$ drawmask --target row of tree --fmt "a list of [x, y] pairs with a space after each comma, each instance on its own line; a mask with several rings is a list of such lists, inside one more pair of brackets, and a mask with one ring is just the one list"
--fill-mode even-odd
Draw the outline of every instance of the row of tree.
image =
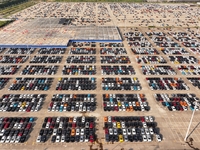
[[9, 7], [13, 5], [15, 5], [25, 2], [30, 1], [28, 0], [7, 0], [7, 1], [0, 3], [0, 9], [3, 9]]

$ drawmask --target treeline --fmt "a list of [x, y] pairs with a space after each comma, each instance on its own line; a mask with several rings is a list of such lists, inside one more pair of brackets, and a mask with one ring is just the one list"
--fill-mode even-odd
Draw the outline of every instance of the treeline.
[[30, 1], [28, 0], [9, 0], [7, 1], [6, 1], [0, 4], [0, 9], [3, 9], [9, 7], [13, 5], [15, 5], [25, 2]]

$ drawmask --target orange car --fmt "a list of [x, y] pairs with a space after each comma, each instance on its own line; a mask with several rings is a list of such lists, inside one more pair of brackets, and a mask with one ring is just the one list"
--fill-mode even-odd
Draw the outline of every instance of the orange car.
[[73, 122], [73, 117], [70, 117], [69, 120], [69, 122]]
[[139, 102], [136, 102], [136, 106], [140, 106]]
[[108, 118], [106, 117], [104, 117], [104, 122], [107, 122], [108, 120]]
[[75, 134], [75, 129], [73, 127], [71, 131], [71, 136], [74, 136]]

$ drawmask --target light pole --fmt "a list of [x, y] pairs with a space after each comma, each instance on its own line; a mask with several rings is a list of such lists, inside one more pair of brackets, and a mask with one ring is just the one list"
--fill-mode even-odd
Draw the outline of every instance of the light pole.
[[199, 106], [198, 102], [194, 102], [193, 104], [195, 105], [194, 108], [190, 121], [186, 134], [184, 139], [185, 143], [188, 137], [189, 130], [194, 116], [194, 114], [196, 110], [196, 106], [198, 105]]

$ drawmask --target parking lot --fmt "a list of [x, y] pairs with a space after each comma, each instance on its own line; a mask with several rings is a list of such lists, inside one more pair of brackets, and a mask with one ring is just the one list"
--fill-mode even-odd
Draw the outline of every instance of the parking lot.
[[[34, 123], [28, 126], [28, 121], [23, 125], [16, 126], [9, 119], [1, 122], [1, 133], [4, 128], [10, 130], [1, 136], [0, 145], [1, 149], [54, 149], [83, 150], [94, 149], [113, 150], [150, 149], [191, 149], [184, 139], [194, 106], [194, 102], [199, 102], [200, 95], [198, 91], [200, 86], [199, 77], [199, 35], [196, 28], [187, 29], [182, 27], [176, 28], [154, 28], [142, 27], [155, 16], [154, 24], [161, 26], [164, 22], [155, 17], [162, 12], [156, 9], [159, 5], [152, 5], [155, 10], [142, 9], [148, 12], [143, 19], [139, 19], [143, 14], [140, 9], [151, 6], [133, 5], [129, 8], [127, 4], [88, 3], [69, 3], [69, 6], [64, 3], [40, 3], [37, 8], [41, 8], [41, 13], [37, 13], [38, 9], [34, 6], [15, 15], [29, 16], [32, 10], [30, 18], [36, 18], [45, 14], [47, 18], [43, 20], [24, 21], [18, 20], [0, 32], [3, 38], [6, 32], [9, 36], [17, 32], [19, 40], [16, 41], [15, 37], [10, 36], [10, 41], [5, 37], [4, 42], [22, 43], [26, 39], [27, 43], [36, 44], [43, 47], [32, 48], [28, 44], [27, 48], [0, 48], [0, 75], [0, 117], [6, 118], [11, 117], [25, 117], [34, 118]], [[78, 16], [72, 24], [81, 25], [78, 31], [74, 32], [77, 28], [71, 26], [59, 28], [63, 25], [58, 23], [54, 15], [54, 10], [58, 16], [66, 16], [56, 11], [69, 8], [67, 14]], [[179, 16], [181, 20], [170, 23], [185, 26], [189, 21], [188, 25], [195, 25], [195, 20], [184, 20], [186, 14], [176, 14], [177, 10], [188, 9], [187, 14], [191, 11], [191, 18], [199, 12], [193, 12], [190, 7], [185, 6], [179, 7], [166, 6], [175, 13], [169, 12], [173, 19]], [[193, 147], [200, 147], [199, 106], [196, 110], [189, 134], [193, 139]], [[106, 41], [94, 42], [88, 41], [97, 37], [102, 40], [119, 39], [119, 32], [122, 36], [123, 42]], [[45, 47], [40, 43], [66, 45], [61, 48], [50, 46]], [[67, 44], [70, 38], [74, 39], [85, 38], [84, 42], [73, 41]], [[113, 25], [111, 18], [115, 18], [113, 23], [119, 27], [119, 31], [107, 25]], [[139, 14], [138, 18], [130, 19], [131, 13]], [[96, 20], [100, 26], [88, 27], [87, 25], [95, 24]], [[98, 19], [92, 15], [99, 11]], [[128, 12], [127, 18], [124, 22], [123, 15]], [[168, 10], [164, 6], [160, 6], [162, 10]], [[18, 130], [23, 130], [22, 134], [17, 134]], [[166, 11], [166, 22], [169, 17]], [[13, 124], [13, 128], [5, 124]], [[23, 31], [18, 29], [25, 27]], [[47, 27], [47, 31], [41, 30]], [[43, 27], [35, 30], [38, 26]], [[20, 138], [15, 137], [15, 133]], [[27, 131], [29, 127], [31, 132]], [[136, 24], [137, 28], [132, 25]]]

